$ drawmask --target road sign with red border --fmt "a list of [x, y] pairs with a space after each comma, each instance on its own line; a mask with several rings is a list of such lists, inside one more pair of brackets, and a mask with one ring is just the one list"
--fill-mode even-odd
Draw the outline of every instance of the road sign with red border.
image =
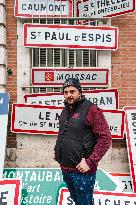
[[5, 180], [1, 180], [0, 183], [0, 204], [2, 205], [6, 204], [7, 205], [20, 205], [20, 203], [21, 185], [20, 180], [14, 179], [10, 180], [4, 179]]
[[123, 139], [124, 137], [124, 111], [122, 110], [103, 110], [104, 115], [109, 125], [112, 137], [112, 139]]
[[80, 82], [83, 87], [107, 87], [109, 83], [109, 70], [106, 68], [74, 68], [70, 69], [66, 68], [55, 69], [41, 68], [32, 68], [32, 84], [35, 85], [43, 85], [57, 87], [62, 87], [65, 80], [71, 77], [73, 77], [78, 78]]
[[37, 105], [17, 104], [13, 104], [12, 107], [12, 112], [11, 127], [11, 131], [17, 133], [27, 133], [38, 134], [53, 135], [58, 134], [59, 124], [59, 117], [62, 110], [62, 107], [49, 106]]
[[[95, 191], [93, 197], [94, 195], [94, 205], [112, 205], [116, 204], [121, 205], [135, 205], [136, 203], [136, 194], [134, 193], [122, 193], [103, 191]], [[72, 205], [76, 205], [75, 204], [70, 197], [70, 194], [67, 188], [61, 188], [59, 194], [58, 201], [57, 205], [67, 205], [71, 200], [72, 204]]]
[[117, 27], [95, 26], [87, 26], [81, 25], [83, 26], [75, 25], [60, 25], [32, 24], [24, 24], [24, 46], [27, 47], [32, 47], [53, 48], [61, 48], [78, 49], [82, 49], [103, 50], [117, 50], [118, 46], [118, 29]]
[[110, 174], [122, 183], [124, 187], [123, 192], [133, 192], [132, 183], [131, 178], [129, 173], [110, 173]]
[[36, 0], [38, 1], [30, 0], [15, 0], [14, 13], [15, 17], [26, 18], [43, 18], [54, 17], [52, 18], [61, 17], [72, 17], [72, 10], [73, 12], [72, 4], [72, 0], [49, 0], [51, 1], [45, 0]]
[[[86, 96], [84, 97], [89, 100], [100, 108], [103, 109], [107, 109], [114, 110], [119, 108], [118, 99], [118, 90], [113, 88], [109, 89], [99, 89], [84, 91], [82, 91], [82, 94]], [[64, 97], [63, 93], [56, 93], [53, 92], [49, 93], [42, 94], [44, 93], [42, 93], [28, 94], [24, 96], [26, 104], [36, 104], [50, 106], [55, 106], [64, 107]]]
[[135, 10], [135, 0], [116, 1], [110, 1], [94, 0], [88, 1], [90, 0], [78, 0], [77, 3], [77, 17], [92, 18], [98, 18], [119, 16], [120, 15], [132, 12]]
[[136, 194], [136, 106], [126, 106], [125, 108], [124, 106], [125, 114], [126, 130], [126, 136], [127, 144], [128, 154], [130, 170], [132, 180], [133, 190]]
[[[50, 135], [57, 135], [59, 130], [59, 117], [63, 108], [63, 107], [48, 106], [40, 105], [17, 104], [16, 104], [13, 104], [12, 109], [11, 130], [12, 132], [19, 133], [26, 133]], [[111, 133], [113, 139], [123, 139], [123, 132], [122, 130], [124, 126], [123, 121], [123, 111], [119, 110], [103, 110], [104, 115], [109, 125]]]

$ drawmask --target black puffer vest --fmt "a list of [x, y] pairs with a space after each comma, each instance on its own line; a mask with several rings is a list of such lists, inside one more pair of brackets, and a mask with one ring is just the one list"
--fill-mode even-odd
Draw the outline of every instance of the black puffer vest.
[[55, 149], [55, 155], [56, 161], [63, 165], [71, 167], [76, 167], [76, 165], [80, 162], [82, 158], [86, 158], [90, 155], [93, 150], [94, 146], [96, 142], [96, 138], [94, 137], [91, 129], [91, 125], [89, 126], [85, 124], [85, 121], [88, 110], [92, 104], [92, 103], [84, 98], [79, 102], [77, 104], [74, 110], [70, 113], [67, 108], [67, 105], [64, 109], [61, 114], [60, 119], [60, 123], [59, 134], [56, 142]]

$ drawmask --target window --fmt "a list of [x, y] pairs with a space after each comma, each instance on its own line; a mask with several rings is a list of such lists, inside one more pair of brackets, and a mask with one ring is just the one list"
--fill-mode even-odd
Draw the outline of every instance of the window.
[[[96, 67], [97, 65], [96, 58], [97, 60], [97, 51], [93, 50], [87, 50], [77, 49], [79, 50], [71, 49], [61, 49], [39, 48], [33, 48], [32, 51], [32, 67], [41, 68], [46, 68], [65, 67], [67, 68], [72, 67], [76, 68], [77, 67]], [[55, 19], [34, 19], [33, 21], [34, 23], [47, 24], [60, 24], [75, 25], [77, 22], [77, 20], [70, 19], [70, 20], [63, 19], [59, 20]], [[42, 88], [35, 88], [34, 87], [33, 92], [45, 92], [50, 91], [48, 92], [55, 91], [60, 91], [60, 89], [56, 88], [46, 88], [40, 87]], [[92, 26], [96, 25], [95, 21], [91, 21], [89, 20], [85, 22], [85, 24], [94, 25]], [[81, 24], [84, 24], [84, 21], [80, 21]]]

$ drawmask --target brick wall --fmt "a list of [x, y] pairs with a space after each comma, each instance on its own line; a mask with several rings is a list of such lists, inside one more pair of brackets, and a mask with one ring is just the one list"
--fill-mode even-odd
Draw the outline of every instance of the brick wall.
[[112, 26], [117, 26], [119, 29], [119, 47], [117, 51], [113, 52], [112, 53], [112, 87], [117, 87], [119, 91], [119, 102], [120, 108], [121, 108], [128, 105], [136, 105], [136, 12], [133, 12], [133, 13], [125, 15], [119, 16], [121, 17], [116, 17], [112, 19]]
[[8, 60], [7, 67], [12, 69], [13, 73], [13, 74], [8, 77], [7, 80], [7, 92], [11, 93], [10, 94], [10, 106], [9, 119], [8, 134], [7, 143], [7, 147], [14, 148], [16, 147], [16, 138], [14, 133], [13, 135], [10, 131], [10, 121], [11, 107], [12, 103], [16, 102], [17, 96], [17, 88], [16, 84], [17, 80], [17, 43], [17, 36], [16, 32], [17, 24], [16, 18], [14, 16], [14, 0], [6, 0], [6, 17], [7, 35], [7, 50]]
[[[136, 24], [136, 13], [135, 12], [128, 14], [119, 16], [112, 19], [112, 26], [115, 26], [119, 28], [118, 49], [117, 51], [113, 52], [112, 53], [112, 87], [114, 87], [118, 89], [119, 93], [119, 107], [122, 108], [125, 106], [132, 105], [136, 105], [136, 53], [136, 28], [135, 30]], [[114, 140], [112, 145], [113, 149], [114, 147], [120, 149], [120, 148], [124, 148], [127, 150], [125, 137], [123, 140]]]

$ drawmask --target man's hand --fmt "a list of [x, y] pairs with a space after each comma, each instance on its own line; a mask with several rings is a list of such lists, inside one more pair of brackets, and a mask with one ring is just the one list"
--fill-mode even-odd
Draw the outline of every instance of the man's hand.
[[75, 167], [82, 173], [85, 173], [89, 171], [90, 169], [86, 162], [85, 163], [85, 158], [82, 158], [81, 162]]

